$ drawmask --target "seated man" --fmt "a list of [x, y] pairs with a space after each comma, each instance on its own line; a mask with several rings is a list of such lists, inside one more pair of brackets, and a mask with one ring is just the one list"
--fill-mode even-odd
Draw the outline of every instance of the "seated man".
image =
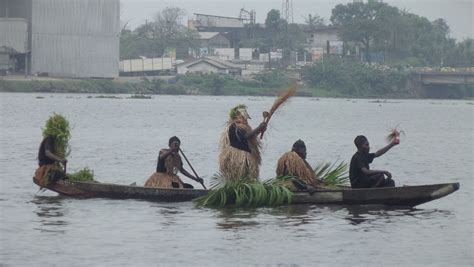
[[306, 160], [306, 148], [305, 144], [302, 140], [298, 140], [292, 145], [292, 150], [282, 155], [278, 161], [277, 168], [276, 172], [277, 176], [284, 176], [286, 175], [298, 177], [303, 183], [299, 183], [295, 181], [287, 187], [291, 190], [314, 190], [314, 188], [323, 187], [323, 183], [317, 179], [315, 173], [313, 169]]
[[164, 149], [160, 150], [159, 154], [158, 161], [155, 173], [149, 177], [145, 184], [145, 187], [175, 188], [193, 188], [193, 186], [185, 183], [177, 176], [178, 170], [186, 176], [202, 184], [203, 179], [198, 177], [193, 176], [183, 168], [183, 164], [180, 157], [179, 152], [180, 140], [175, 135], [169, 139], [169, 149]]
[[350, 163], [349, 176], [352, 188], [361, 188], [384, 187], [395, 187], [395, 182], [391, 178], [392, 176], [390, 172], [383, 170], [371, 170], [368, 164], [372, 163], [374, 158], [379, 157], [386, 153], [391, 148], [399, 143], [398, 139], [394, 139], [391, 143], [374, 153], [369, 153], [370, 149], [368, 139], [364, 136], [360, 135], [355, 138], [354, 142], [358, 150], [353, 156]]

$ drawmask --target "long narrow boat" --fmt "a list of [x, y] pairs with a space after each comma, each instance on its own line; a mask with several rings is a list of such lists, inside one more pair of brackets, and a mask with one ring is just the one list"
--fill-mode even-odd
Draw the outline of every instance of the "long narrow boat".
[[[413, 207], [445, 196], [459, 189], [459, 183], [448, 183], [444, 184], [439, 184], [382, 188], [354, 189], [350, 188], [317, 190], [311, 194], [307, 192], [295, 192], [292, 200], [292, 204], [332, 204], [355, 205], [371, 205], [369, 204], [408, 207]], [[85, 198], [139, 199], [172, 202], [190, 201], [196, 198], [207, 194], [210, 190], [194, 189], [172, 189], [156, 188], [105, 183], [87, 182], [74, 182], [65, 180], [61, 180], [45, 188], [65, 196]], [[34, 182], [39, 185], [37, 181], [33, 178]]]

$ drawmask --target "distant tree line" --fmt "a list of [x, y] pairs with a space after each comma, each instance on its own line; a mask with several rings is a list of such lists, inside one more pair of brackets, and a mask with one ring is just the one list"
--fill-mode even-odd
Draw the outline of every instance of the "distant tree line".
[[[385, 52], [388, 61], [407, 65], [422, 66], [436, 66], [469, 67], [474, 65], [474, 44], [472, 39], [468, 39], [457, 42], [449, 36], [450, 29], [445, 20], [441, 19], [430, 21], [428, 19], [379, 1], [369, 1], [365, 3], [358, 2], [336, 5], [329, 20], [332, 25], [338, 27], [340, 36], [345, 43], [346, 50], [354, 50], [356, 45], [360, 44], [365, 55], [375, 52]], [[132, 30], [123, 28], [120, 39], [120, 55], [122, 59], [135, 58], [140, 56], [153, 57], [162, 57], [168, 49], [182, 47], [186, 52], [188, 48], [196, 48], [197, 40], [197, 32], [182, 25], [185, 10], [174, 7], [168, 7], [157, 13], [152, 20]], [[303, 51], [306, 39], [305, 30], [313, 30], [319, 27], [328, 26], [328, 22], [316, 14], [308, 14], [304, 24], [289, 23], [281, 17], [278, 10], [273, 9], [268, 12], [265, 22], [265, 27], [248, 23], [244, 32], [241, 36], [239, 47], [248, 47], [257, 48], [259, 52], [266, 53], [274, 49], [282, 49], [285, 58], [289, 57], [290, 51]], [[366, 57], [369, 62], [371, 57]]]
[[186, 27], [181, 23], [185, 14], [185, 10], [175, 7], [168, 7], [157, 13], [152, 20], [141, 25], [132, 31], [124, 27], [121, 32], [120, 41], [120, 59], [128, 59], [137, 58], [141, 56], [152, 58], [153, 57], [162, 57], [168, 49], [175, 49], [178, 47], [196, 47], [197, 32]]
[[470, 67], [474, 65], [474, 48], [472, 38], [457, 42], [449, 36], [450, 29], [445, 20], [437, 19], [431, 22], [426, 18], [410, 13], [406, 10], [402, 10], [379, 1], [369, 1], [365, 3], [358, 2], [338, 5], [332, 10], [332, 15], [330, 19], [333, 25], [338, 26], [343, 41], [361, 43], [367, 56], [371, 51], [382, 51], [389, 52], [397, 59], [412, 59], [406, 61], [413, 65], [428, 66]]

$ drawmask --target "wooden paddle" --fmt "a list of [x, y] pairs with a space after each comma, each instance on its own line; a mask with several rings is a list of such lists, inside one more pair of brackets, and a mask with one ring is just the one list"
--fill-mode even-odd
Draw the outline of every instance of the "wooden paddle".
[[[295, 81], [288, 89], [288, 90], [279, 96], [274, 102], [274, 103], [269, 112], [265, 111], [263, 112], [264, 122], [268, 123], [275, 111], [285, 102], [292, 96], [296, 95], [297, 85]], [[262, 131], [260, 135], [260, 139], [262, 139], [265, 131]]]
[[[199, 177], [189, 161], [182, 150], [181, 149], [180, 147], [179, 150], [179, 151], [182, 155], [195, 175], [198, 179]], [[204, 187], [202, 188], [207, 189], [203, 182], [198, 182]]]

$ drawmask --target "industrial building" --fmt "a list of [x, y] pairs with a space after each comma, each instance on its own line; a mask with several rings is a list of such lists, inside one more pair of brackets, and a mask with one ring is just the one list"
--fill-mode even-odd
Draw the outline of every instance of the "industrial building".
[[31, 75], [39, 75], [55, 77], [62, 77], [85, 78], [89, 77], [110, 78], [117, 77], [119, 72], [120, 4], [120, 0], [1, 0], [0, 5], [0, 55], [0, 69], [6, 66], [10, 71], [17, 72], [23, 71]]

